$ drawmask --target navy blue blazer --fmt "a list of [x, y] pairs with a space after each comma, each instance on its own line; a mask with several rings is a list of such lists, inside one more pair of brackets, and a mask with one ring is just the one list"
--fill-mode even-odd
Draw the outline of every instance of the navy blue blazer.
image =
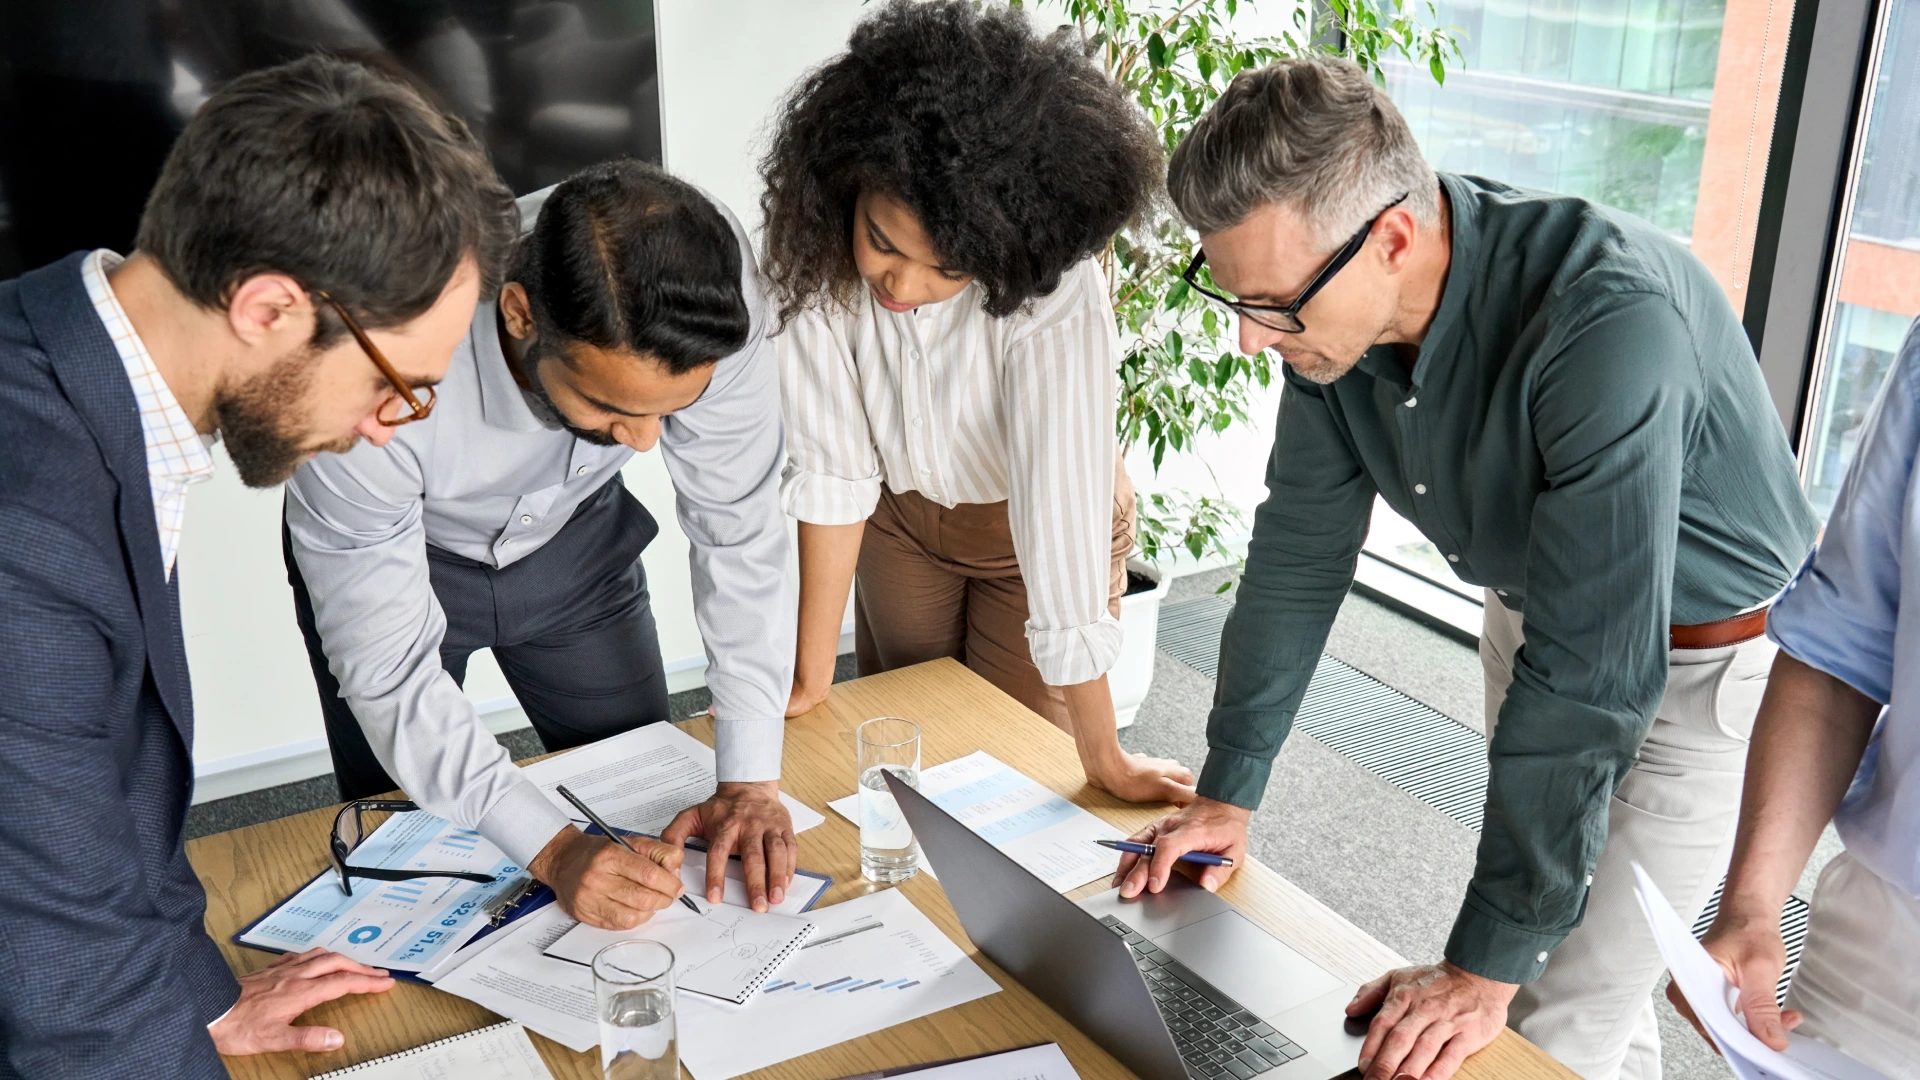
[[84, 289], [78, 254], [0, 285], [0, 1078], [226, 1078], [206, 1028], [238, 999], [238, 986], [204, 927], [205, 893], [184, 855], [184, 824], [193, 782], [191, 695], [177, 597], [163, 570], [137, 403], [124, 367]]

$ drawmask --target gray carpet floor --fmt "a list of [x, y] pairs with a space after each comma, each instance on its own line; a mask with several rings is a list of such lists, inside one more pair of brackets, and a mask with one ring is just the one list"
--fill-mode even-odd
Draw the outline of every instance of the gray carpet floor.
[[[1472, 866], [1476, 834], [1298, 730], [1278, 756], [1265, 802], [1252, 818], [1252, 853], [1339, 913], [1415, 963], [1439, 958]], [[1480, 664], [1475, 649], [1355, 594], [1344, 604], [1329, 638], [1328, 653], [1479, 732], [1485, 729]], [[1130, 750], [1177, 758], [1197, 768], [1205, 756], [1205, 720], [1214, 689], [1212, 679], [1162, 651], [1156, 658], [1153, 687], [1121, 742]], [[237, 827], [333, 803], [338, 797], [330, 775], [200, 805], [189, 812], [190, 837]], [[1659, 997], [1668, 1080], [1723, 1080], [1733, 1074]], [[1228, 575], [1218, 572], [1176, 580], [1169, 598], [1175, 601], [1211, 593]], [[534, 731], [523, 729], [500, 736], [517, 760], [543, 751]], [[1839, 848], [1830, 831], [1795, 895], [1809, 898], [1816, 873]], [[704, 689], [673, 696], [673, 716], [692, 716], [710, 704]], [[837, 679], [853, 677], [851, 657], [842, 657]]]

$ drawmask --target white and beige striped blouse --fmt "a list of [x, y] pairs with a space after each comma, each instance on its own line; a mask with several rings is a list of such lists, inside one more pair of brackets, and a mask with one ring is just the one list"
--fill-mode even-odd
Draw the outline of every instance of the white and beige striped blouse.
[[944, 506], [1007, 500], [1015, 552], [1029, 594], [1028, 642], [1041, 677], [1051, 685], [1070, 685], [1095, 678], [1110, 669], [1120, 650], [1122, 631], [1108, 609], [1119, 342], [1103, 273], [1091, 259], [1068, 271], [1058, 289], [1010, 317], [993, 319], [981, 310], [982, 290], [974, 283], [944, 302], [897, 314], [880, 307], [863, 288], [853, 309], [812, 310], [798, 317], [780, 338], [780, 358], [789, 455], [781, 486], [785, 511], [802, 521], [822, 525], [861, 522], [873, 512], [883, 482], [895, 492], [914, 491]]

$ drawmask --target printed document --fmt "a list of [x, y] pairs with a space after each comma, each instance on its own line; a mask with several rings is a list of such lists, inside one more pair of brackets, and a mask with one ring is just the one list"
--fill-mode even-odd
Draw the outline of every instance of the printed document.
[[775, 978], [743, 1007], [684, 993], [677, 997], [680, 1060], [696, 1080], [724, 1080], [995, 993], [1000, 987], [897, 889], [887, 889], [809, 913], [816, 925], [813, 945], [796, 950]]
[[[1096, 845], [1095, 840], [1122, 840], [1125, 834], [1053, 791], [982, 751], [921, 771], [919, 790], [940, 807], [1062, 894], [1115, 872], [1118, 853]], [[858, 825], [858, 793], [829, 803], [831, 809]]]
[[758, 913], [744, 906], [709, 905], [702, 901], [702, 914], [695, 914], [677, 902], [657, 912], [637, 930], [610, 930], [578, 924], [546, 949], [547, 956], [589, 966], [601, 948], [637, 937], [658, 941], [673, 951], [676, 989], [742, 1003], [770, 977], [813, 932], [812, 923], [805, 917], [774, 912]]
[[385, 1057], [321, 1075], [313, 1080], [446, 1080], [455, 1076], [463, 1080], [555, 1080], [520, 1024], [508, 1022], [468, 1032]]
[[1706, 952], [1643, 868], [1635, 862], [1636, 895], [1652, 927], [1657, 946], [1679, 988], [1735, 1075], [1743, 1080], [1888, 1080], [1884, 1075], [1824, 1043], [1789, 1032], [1789, 1050], [1775, 1051], [1750, 1032], [1737, 1011], [1737, 992], [1718, 963]]
[[425, 877], [394, 882], [355, 878], [351, 897], [342, 889], [335, 871], [329, 869], [236, 938], [240, 943], [270, 950], [296, 952], [321, 946], [365, 964], [403, 972], [422, 972], [457, 950], [485, 926], [494, 902], [529, 879], [529, 875], [477, 832], [458, 827], [425, 811], [394, 814], [351, 853], [351, 866], [469, 871], [495, 875], [491, 885], [450, 878]]
[[882, 1080], [886, 1078], [912, 1076], [917, 1080], [1078, 1080], [1078, 1075], [1057, 1043], [1047, 1044], [1003, 1052], [983, 1054], [954, 1061], [920, 1066], [910, 1066], [847, 1078], [845, 1080]]
[[488, 939], [487, 949], [439, 977], [433, 986], [519, 1022], [534, 1031], [577, 1052], [587, 1052], [599, 1043], [592, 976], [589, 967], [545, 956], [545, 949], [577, 924], [555, 903], [524, 917]]
[[[535, 783], [562, 812], [579, 822], [579, 812], [554, 790], [563, 783], [614, 828], [657, 836], [680, 811], [709, 799], [717, 788], [715, 751], [670, 723], [653, 723], [522, 767], [523, 774]], [[821, 824], [823, 816], [782, 791], [779, 796], [790, 813], [796, 833]]]

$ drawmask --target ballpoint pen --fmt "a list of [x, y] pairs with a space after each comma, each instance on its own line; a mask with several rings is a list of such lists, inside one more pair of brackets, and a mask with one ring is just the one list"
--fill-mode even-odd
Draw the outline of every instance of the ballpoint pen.
[[[1098, 840], [1094, 842], [1105, 847], [1127, 853], [1151, 857], [1156, 851], [1155, 845], [1126, 841]], [[1192, 851], [1179, 856], [1177, 860], [1205, 865], [1223, 866], [1230, 868], [1234, 866], [1234, 861], [1230, 858], [1206, 852]]]
[[[565, 785], [558, 785], [555, 790], [565, 798], [592, 823], [625, 849], [637, 855], [641, 854], [623, 836], [604, 821], [578, 797], [571, 792]], [[679, 899], [688, 909], [699, 915], [706, 914], [684, 891]]]

